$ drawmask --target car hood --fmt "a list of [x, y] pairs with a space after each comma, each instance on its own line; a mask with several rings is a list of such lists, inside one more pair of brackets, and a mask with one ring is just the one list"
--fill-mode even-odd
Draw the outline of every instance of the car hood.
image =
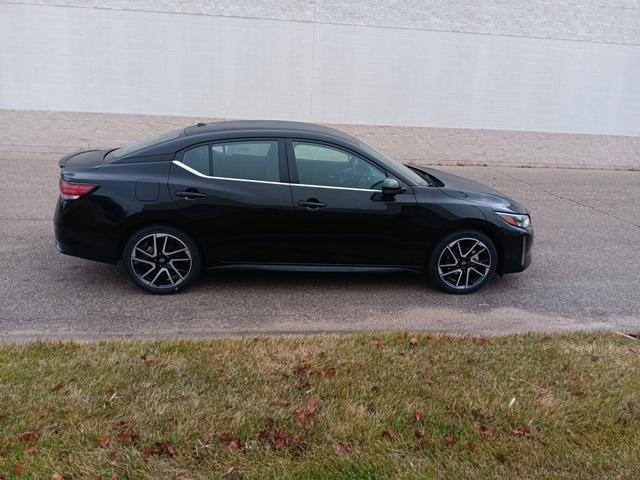
[[524, 214], [530, 213], [527, 208], [505, 195], [484, 184], [462, 177], [444, 172], [436, 169], [420, 167], [418, 170], [440, 181], [437, 185], [443, 193], [454, 198], [462, 199], [491, 208], [496, 211]]

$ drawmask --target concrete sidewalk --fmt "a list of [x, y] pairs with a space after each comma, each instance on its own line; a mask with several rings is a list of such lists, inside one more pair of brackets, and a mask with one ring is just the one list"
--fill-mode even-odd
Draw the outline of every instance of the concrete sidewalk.
[[591, 329], [640, 330], [640, 172], [478, 167], [441, 167], [450, 172], [479, 180], [521, 201], [531, 209], [536, 230], [533, 265], [525, 273], [499, 278], [477, 294], [453, 297], [434, 290], [419, 276], [407, 274], [316, 274], [229, 272], [207, 272], [188, 293], [159, 297], [142, 293], [127, 278], [122, 267], [99, 264], [58, 254], [53, 243], [52, 216], [57, 194], [58, 168], [56, 162], [0, 158], [0, 230], [4, 236], [0, 248], [5, 270], [0, 281], [0, 340], [29, 340], [43, 338], [96, 339], [114, 337], [197, 337], [218, 334], [345, 331], [379, 329], [422, 330], [457, 333], [492, 334], [533, 331], [561, 331]]

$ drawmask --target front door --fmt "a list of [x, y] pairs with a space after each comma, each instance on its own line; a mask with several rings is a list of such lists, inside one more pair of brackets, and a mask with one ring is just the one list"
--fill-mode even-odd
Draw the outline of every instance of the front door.
[[331, 144], [300, 140], [287, 140], [287, 147], [294, 211], [293, 220], [295, 239], [292, 243], [291, 254], [296, 263], [366, 266], [415, 266], [418, 257], [416, 251], [417, 229], [417, 204], [411, 187], [407, 186], [405, 192], [390, 197], [382, 194], [381, 186], [388, 174], [380, 167], [350, 151]]
[[259, 138], [228, 141], [195, 146], [179, 154], [172, 165], [169, 184], [172, 197], [180, 209], [189, 220], [190, 228], [205, 251], [205, 261], [207, 265], [221, 263], [279, 263], [287, 261], [289, 246], [288, 231], [293, 210], [283, 140]]

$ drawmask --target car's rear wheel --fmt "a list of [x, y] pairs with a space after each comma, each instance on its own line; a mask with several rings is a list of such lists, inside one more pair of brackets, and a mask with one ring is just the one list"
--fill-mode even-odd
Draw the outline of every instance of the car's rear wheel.
[[436, 244], [433, 250], [427, 267], [430, 280], [440, 289], [447, 292], [459, 294], [471, 293], [481, 288], [493, 277], [497, 263], [497, 250], [490, 238], [478, 231], [469, 230], [456, 232], [446, 236]]
[[152, 226], [138, 231], [131, 236], [125, 246], [123, 257], [126, 270], [133, 282], [146, 291], [158, 294], [174, 293], [185, 288], [195, 280], [201, 271], [201, 260], [199, 250], [191, 238], [183, 232], [174, 228], [163, 226]]

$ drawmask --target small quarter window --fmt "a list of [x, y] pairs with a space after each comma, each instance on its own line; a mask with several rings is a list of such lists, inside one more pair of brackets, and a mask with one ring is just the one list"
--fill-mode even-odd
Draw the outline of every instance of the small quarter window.
[[211, 175], [215, 177], [280, 182], [278, 141], [244, 141], [212, 145], [213, 171]]
[[209, 145], [203, 145], [192, 149], [185, 152], [182, 159], [182, 163], [204, 175], [210, 175], [209, 158]]

